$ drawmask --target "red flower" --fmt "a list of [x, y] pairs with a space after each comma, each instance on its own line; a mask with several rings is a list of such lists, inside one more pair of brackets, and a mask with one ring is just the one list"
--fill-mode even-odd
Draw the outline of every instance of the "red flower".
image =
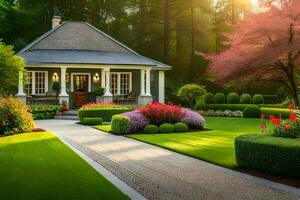
[[297, 120], [297, 116], [295, 114], [291, 113], [290, 116], [290, 121], [292, 122], [296, 122]]
[[287, 132], [289, 130], [290, 126], [287, 122], [284, 126], [284, 130]]
[[279, 118], [273, 118], [273, 121], [272, 121], [275, 126], [279, 126], [281, 122], [281, 119]]
[[293, 104], [291, 102], [288, 106], [288, 107], [291, 111], [293, 108]]
[[270, 115], [269, 118], [270, 121], [273, 122], [274, 116], [275, 115]]

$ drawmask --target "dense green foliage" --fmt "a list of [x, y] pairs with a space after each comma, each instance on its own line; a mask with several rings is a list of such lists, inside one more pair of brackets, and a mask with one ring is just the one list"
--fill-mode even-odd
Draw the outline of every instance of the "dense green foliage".
[[222, 104], [226, 103], [226, 99], [224, 94], [222, 93], [216, 93], [214, 96], [214, 103], [217, 104]]
[[61, 88], [61, 86], [59, 82], [58, 81], [54, 81], [52, 86], [52, 90], [55, 91], [57, 96], [59, 95]]
[[190, 107], [194, 107], [196, 105], [196, 101], [206, 93], [206, 91], [204, 87], [196, 84], [187, 84], [183, 86], [178, 90], [177, 96], [182, 99], [187, 101], [189, 103]]
[[159, 130], [158, 126], [154, 125], [147, 125], [144, 129], [144, 133], [147, 134], [155, 134], [159, 132]]
[[230, 104], [238, 104], [240, 102], [240, 98], [238, 94], [233, 92], [234, 93], [229, 93], [227, 96], [227, 103]]
[[255, 105], [250, 105], [252, 106], [245, 107], [243, 111], [243, 116], [246, 118], [259, 118], [261, 114], [261, 111], [259, 107]]
[[213, 104], [214, 102], [214, 95], [211, 93], [207, 93], [203, 96], [203, 100], [204, 102], [202, 103], [209, 104]]
[[112, 133], [119, 135], [127, 135], [129, 133], [130, 129], [130, 123], [129, 118], [128, 118], [124, 116], [118, 115], [114, 115], [112, 118], [111, 125], [111, 129]]
[[[0, 38], [0, 81], [1, 79], [0, 86], [0, 95], [7, 94], [15, 94], [17, 90], [17, 88], [19, 81], [19, 71], [23, 72], [25, 64], [22, 58], [18, 56], [14, 55], [13, 47], [11, 46], [7, 46], [3, 43], [1, 41], [1, 36]], [[1, 17], [1, 12], [0, 14], [0, 19]], [[1, 26], [0, 28], [0, 33], [1, 31]]]
[[113, 115], [121, 114], [132, 110], [131, 108], [123, 107], [110, 108], [94, 107], [95, 108], [84, 109], [80, 109], [78, 113], [79, 118], [82, 123], [83, 118], [93, 118], [98, 117], [102, 118], [104, 122], [110, 122]]
[[105, 89], [101, 87], [97, 87], [94, 92], [96, 95], [97, 96], [103, 96], [105, 92]]
[[259, 94], [257, 94], [253, 96], [252, 99], [253, 104], [264, 104], [264, 99], [263, 95]]
[[260, 131], [259, 129], [260, 119], [238, 118], [209, 117], [206, 117], [206, 127], [213, 130], [205, 131], [201, 131], [185, 133], [161, 134], [136, 134], [128, 136], [128, 137], [149, 143], [155, 145], [180, 153], [223, 166], [231, 168], [237, 167], [236, 159], [235, 158], [234, 141], [236, 137], [242, 134], [252, 133], [256, 133]]
[[[90, 199], [88, 200], [105, 199], [124, 200], [129, 198], [125, 195], [79, 156], [56, 137], [52, 133], [29, 133], [0, 138], [0, 147], [1, 151], [0, 158], [1, 162], [0, 169], [1, 174], [0, 185], [5, 186], [0, 188], [0, 199], [9, 199], [14, 200], [27, 199], [33, 200], [50, 199], [63, 200], [67, 199], [80, 200]], [[13, 188], [13, 190], [7, 188]]]
[[101, 125], [103, 120], [101, 119], [103, 118], [83, 118], [82, 122], [80, 122], [84, 125]]
[[173, 133], [175, 130], [175, 126], [172, 124], [168, 123], [164, 123], [160, 125], [159, 128], [159, 132], [162, 133]]
[[28, 107], [26, 106], [20, 101], [11, 97], [5, 98], [0, 97], [0, 134], [3, 134], [8, 135], [22, 133], [28, 131], [32, 128], [34, 127], [34, 122], [32, 116], [28, 111]]
[[300, 167], [300, 140], [295, 139], [281, 138], [271, 137], [266, 135], [259, 134], [255, 135], [243, 135], [235, 139], [236, 157], [239, 166], [266, 172], [300, 178], [299, 165]]
[[58, 106], [30, 106], [30, 112], [35, 120], [46, 119], [54, 119], [55, 116], [58, 111], [59, 111], [60, 107]]
[[188, 127], [185, 123], [181, 122], [176, 123], [174, 124], [175, 128], [175, 132], [180, 133], [188, 132]]
[[240, 103], [243, 104], [251, 104], [252, 102], [252, 98], [250, 94], [242, 94], [240, 99]]

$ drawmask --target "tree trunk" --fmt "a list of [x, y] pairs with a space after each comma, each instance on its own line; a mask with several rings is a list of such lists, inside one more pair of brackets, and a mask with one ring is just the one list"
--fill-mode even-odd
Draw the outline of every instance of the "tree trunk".
[[195, 3], [194, 5], [194, 0], [192, 0], [191, 5], [191, 66], [195, 65], [194, 64], [194, 60], [195, 46], [195, 21], [194, 17], [195, 13], [195, 7], [194, 9]]
[[138, 25], [137, 42], [137, 51], [138, 49], [139, 53], [143, 53], [145, 48], [144, 46], [145, 34], [145, 26], [146, 26], [145, 22], [146, 8], [146, 0], [140, 0], [139, 4], [138, 21]]
[[167, 64], [171, 63], [170, 62], [170, 4], [169, 0], [164, 0], [164, 11], [165, 9], [164, 16], [164, 62]]
[[232, 20], [232, 24], [236, 23], [235, 22], [235, 0], [231, 0], [231, 8]]

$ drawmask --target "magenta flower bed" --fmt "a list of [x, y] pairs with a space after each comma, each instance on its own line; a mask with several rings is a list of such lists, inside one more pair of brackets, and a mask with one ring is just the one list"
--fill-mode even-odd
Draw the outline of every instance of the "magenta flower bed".
[[198, 113], [188, 109], [183, 108], [183, 111], [184, 117], [180, 120], [185, 123], [190, 127], [188, 128], [199, 129], [204, 129], [205, 123], [205, 119]]

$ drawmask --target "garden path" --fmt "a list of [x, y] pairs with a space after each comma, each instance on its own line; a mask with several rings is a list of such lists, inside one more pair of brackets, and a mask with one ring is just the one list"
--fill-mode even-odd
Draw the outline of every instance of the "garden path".
[[237, 172], [217, 166], [186, 156], [151, 145], [140, 142], [126, 137], [118, 136], [102, 132], [87, 126], [82, 126], [71, 120], [47, 120], [43, 121], [37, 121], [37, 127], [43, 128], [53, 132], [58, 136], [101, 165], [148, 199], [184, 199], [219, 200], [223, 199], [230, 200], [264, 200], [268, 199], [277, 200], [285, 200], [300, 199], [300, 190], [287, 186]]

